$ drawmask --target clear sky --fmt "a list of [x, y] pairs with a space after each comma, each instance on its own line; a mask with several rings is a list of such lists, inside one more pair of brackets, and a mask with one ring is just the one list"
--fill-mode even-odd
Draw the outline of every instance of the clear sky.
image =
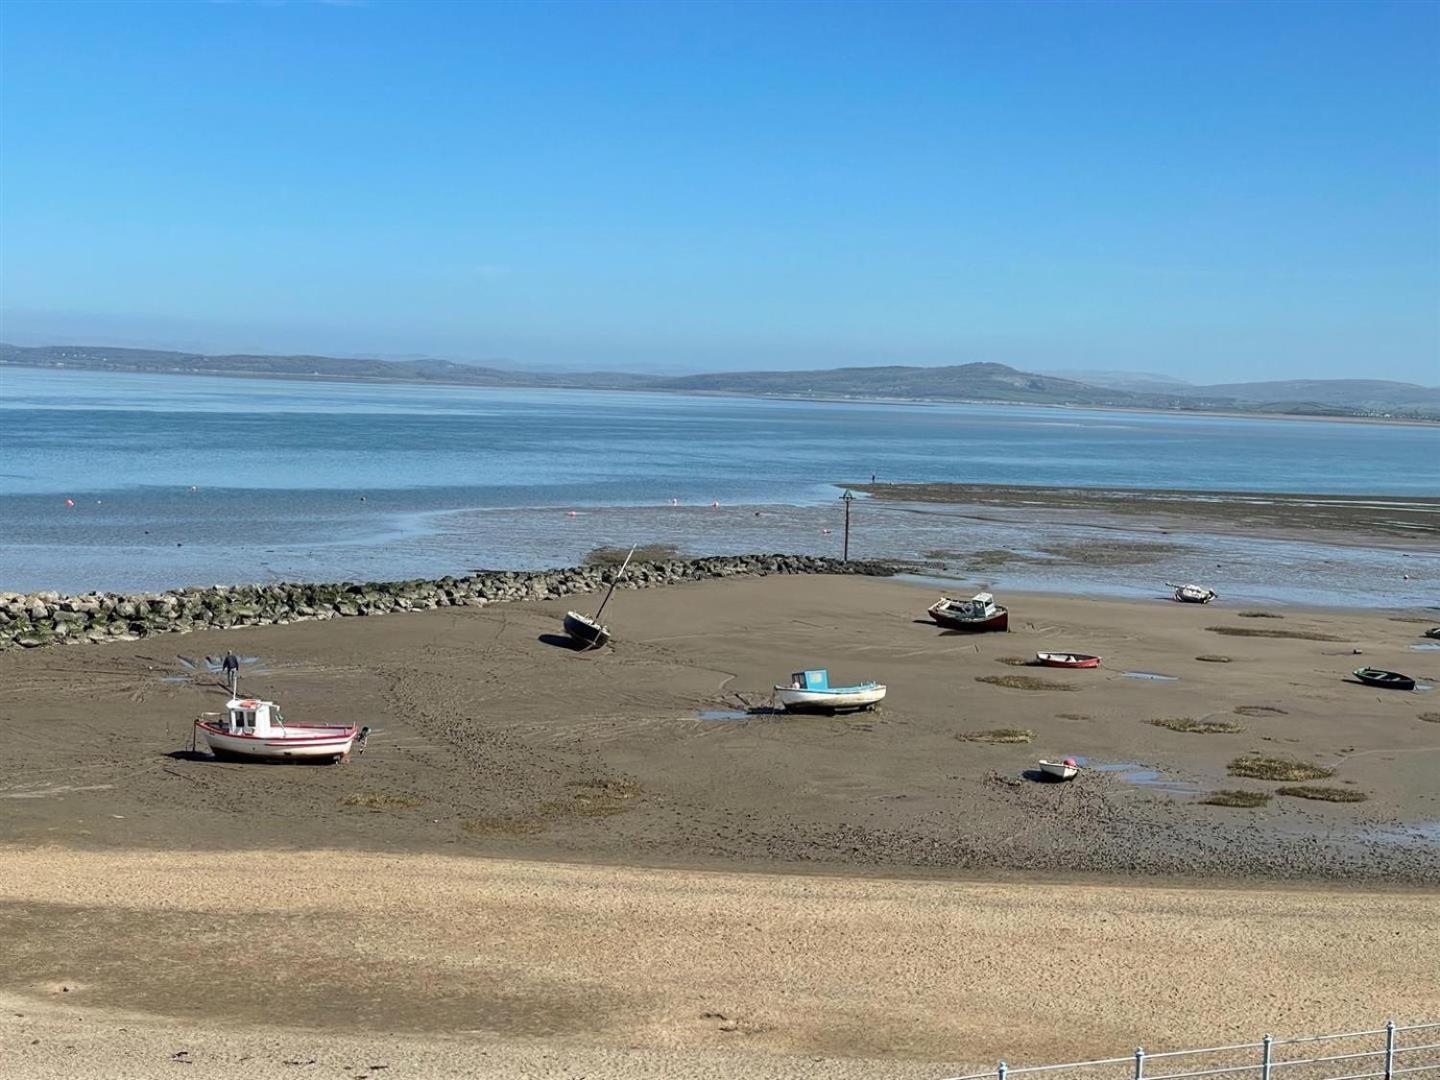
[[1030, 369], [1146, 369], [1196, 380], [1363, 376], [1440, 383], [1440, 3], [857, 3], [27, 3], [9, 0], [0, 11], [0, 213], [5, 341], [86, 342], [200, 349], [493, 359], [564, 368], [699, 369], [999, 361]]

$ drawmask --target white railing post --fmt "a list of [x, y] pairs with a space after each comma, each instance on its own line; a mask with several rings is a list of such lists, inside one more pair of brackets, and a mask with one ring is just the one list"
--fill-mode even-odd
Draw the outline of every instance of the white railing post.
[[1384, 1064], [1384, 1080], [1392, 1080], [1394, 1053], [1395, 1055], [1395, 1043], [1396, 1025], [1393, 1019], [1388, 1019], [1386, 1025], [1386, 1038]]
[[1134, 1080], [1143, 1080], [1144, 1074], [1144, 1061], [1145, 1055], [1142, 1047], [1137, 1047], [1134, 1056], [1135, 1063], [1134, 1070]]
[[1262, 1043], [1262, 1071], [1261, 1080], [1270, 1080], [1271, 1075], [1272, 1057], [1272, 1050], [1273, 1036], [1267, 1033], [1263, 1038]]

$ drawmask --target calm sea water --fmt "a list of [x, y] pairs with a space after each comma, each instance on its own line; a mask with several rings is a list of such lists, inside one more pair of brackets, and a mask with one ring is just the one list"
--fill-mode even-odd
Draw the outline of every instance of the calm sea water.
[[[1440, 430], [1431, 428], [990, 406], [799, 402], [595, 392], [386, 386], [9, 369], [0, 370], [0, 535], [5, 545], [0, 588], [153, 588], [212, 581], [402, 577], [488, 567], [572, 564], [596, 544], [673, 540], [689, 551], [833, 550], [839, 547], [835, 484], [865, 481], [927, 481], [1406, 495], [1440, 493]], [[994, 546], [986, 525], [869, 504], [858, 552], [912, 555], [929, 547]]]

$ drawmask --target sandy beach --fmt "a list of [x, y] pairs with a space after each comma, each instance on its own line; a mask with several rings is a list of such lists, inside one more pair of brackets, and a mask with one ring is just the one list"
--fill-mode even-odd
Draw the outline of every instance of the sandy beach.
[[[27, 1076], [83, 1075], [160, 1075], [183, 1048], [195, 1075], [296, 1075], [296, 1059], [338, 1075], [368, 1055], [396, 1075], [867, 1076], [943, 1076], [1005, 1056], [1040, 1061], [1125, 1052], [1138, 1041], [1183, 1045], [1440, 1015], [1435, 887], [1440, 881], [1440, 698], [1373, 690], [1347, 678], [1362, 663], [1440, 678], [1440, 652], [1419, 650], [1424, 611], [1347, 612], [1009, 595], [1012, 633], [976, 637], [946, 633], [920, 619], [934, 593], [907, 581], [816, 577], [717, 581], [617, 595], [612, 650], [577, 655], [555, 641], [563, 602], [525, 603], [172, 636], [109, 646], [46, 649], [1, 655], [0, 908], [7, 956], [3, 1049]], [[362, 718], [376, 729], [366, 753], [338, 768], [222, 764], [188, 751], [192, 718], [224, 700], [204, 660], [232, 648], [246, 659], [241, 686], [310, 721]], [[853, 717], [784, 717], [764, 709], [776, 680], [819, 665], [840, 681], [876, 678], [891, 688], [882, 710]], [[1257, 754], [1334, 771], [1314, 785], [1354, 802], [1281, 795], [1285, 782], [1229, 776], [1232, 761]], [[1017, 666], [1040, 648], [1100, 653], [1096, 672]], [[1088, 766], [1069, 786], [1034, 782], [1034, 760], [1071, 754]], [[1206, 803], [1217, 791], [1270, 794], [1254, 809]], [[1028, 733], [1028, 742], [991, 741], [999, 728]]]

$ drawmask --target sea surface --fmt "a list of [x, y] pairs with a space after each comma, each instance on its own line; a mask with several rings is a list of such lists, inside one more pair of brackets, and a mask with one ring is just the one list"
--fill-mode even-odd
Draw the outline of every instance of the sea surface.
[[[594, 546], [671, 542], [688, 554], [767, 550], [839, 554], [843, 532], [842, 485], [877, 480], [1385, 495], [1440, 495], [1440, 428], [988, 405], [818, 402], [585, 391], [434, 387], [56, 371], [0, 368], [0, 589], [158, 589], [189, 584], [275, 580], [372, 580], [577, 563]], [[1131, 566], [1076, 566], [1048, 549], [1114, 542], [1117, 527], [1065, 517], [974, 514], [960, 508], [903, 506], [862, 499], [855, 502], [851, 553], [867, 557], [918, 557], [928, 552], [1010, 548], [1031, 553], [1022, 565], [997, 567], [984, 584], [1147, 596], [1164, 579], [1200, 577], [1222, 589], [1282, 602], [1434, 604], [1440, 584], [1434, 553], [1252, 539], [1167, 536], [1175, 550], [1139, 579]]]

